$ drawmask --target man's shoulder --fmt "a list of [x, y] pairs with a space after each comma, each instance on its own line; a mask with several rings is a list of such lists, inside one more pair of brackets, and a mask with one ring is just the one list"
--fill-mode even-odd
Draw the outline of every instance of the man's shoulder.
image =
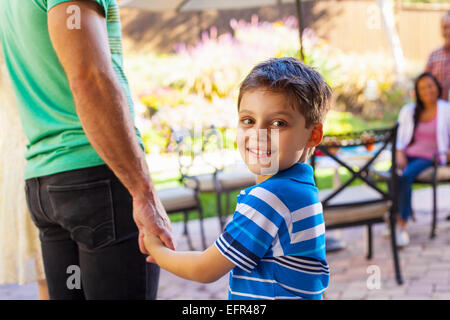
[[429, 62], [432, 62], [438, 59], [439, 59], [445, 55], [445, 47], [443, 46], [438, 48], [437, 48], [430, 53], [429, 58]]

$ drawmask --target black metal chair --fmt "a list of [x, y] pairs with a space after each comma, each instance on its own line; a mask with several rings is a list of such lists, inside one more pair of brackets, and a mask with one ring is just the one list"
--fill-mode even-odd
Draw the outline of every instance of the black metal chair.
[[450, 183], [450, 165], [441, 165], [438, 158], [440, 154], [436, 154], [433, 159], [433, 166], [419, 174], [413, 183], [418, 184], [424, 184], [432, 186], [432, 196], [433, 202], [432, 217], [430, 238], [432, 239], [436, 237], [437, 219], [437, 188], [439, 183]]
[[[199, 187], [195, 185], [192, 189], [187, 187], [181, 183], [181, 186], [160, 189], [156, 190], [167, 213], [170, 214], [182, 212], [184, 216], [184, 230], [183, 234], [187, 237], [188, 244], [190, 249], [194, 250], [191, 237], [188, 230], [188, 226], [189, 214], [193, 211], [197, 211], [199, 216], [200, 230], [203, 249], [207, 249], [203, 220], [203, 210], [199, 195]], [[189, 145], [184, 140], [183, 134], [179, 134], [173, 136], [177, 151], [179, 155], [189, 155], [188, 149]], [[185, 176], [183, 174], [179, 181], [182, 182]], [[179, 158], [180, 169], [182, 159]]]
[[[372, 225], [376, 223], [384, 223], [387, 214], [390, 222], [391, 244], [396, 280], [399, 285], [403, 283], [401, 274], [395, 233], [396, 215], [398, 205], [397, 186], [395, 155], [397, 124], [393, 128], [369, 130], [340, 135], [330, 135], [324, 136], [322, 143], [317, 147], [316, 152], [310, 160], [314, 169], [317, 165], [317, 149], [324, 155], [331, 158], [341, 166], [347, 169], [351, 176], [348, 180], [335, 190], [322, 190], [318, 193], [322, 203], [325, 225], [328, 230], [367, 225], [368, 247], [367, 259], [371, 259], [373, 255], [373, 240]], [[384, 150], [389, 150], [392, 158], [391, 181], [392, 188], [385, 188], [389, 191], [384, 190], [370, 178], [373, 164]], [[337, 150], [359, 146], [373, 146], [377, 148], [365, 163], [357, 168], [346, 160]], [[354, 186], [350, 185], [357, 179], [362, 181], [364, 185]]]
[[[431, 224], [430, 239], [434, 239], [436, 237], [437, 221], [437, 188], [440, 183], [450, 183], [450, 165], [440, 165], [438, 158], [440, 154], [435, 154], [433, 158], [433, 166], [425, 170], [416, 177], [413, 184], [419, 184], [430, 185], [432, 188], [432, 201], [433, 199], [432, 208], [432, 215]], [[391, 181], [391, 173], [386, 171], [374, 170], [374, 180], [379, 181], [387, 182]], [[415, 217], [414, 210], [412, 210], [411, 215], [412, 220], [415, 221]]]
[[194, 250], [191, 237], [188, 230], [189, 213], [193, 211], [197, 211], [199, 216], [201, 238], [203, 249], [207, 249], [206, 239], [203, 222], [203, 211], [199, 197], [198, 190], [194, 190], [183, 186], [178, 187], [166, 188], [157, 190], [159, 196], [167, 214], [171, 214], [181, 212], [184, 214], [184, 229], [183, 233], [187, 238], [189, 249]]
[[[202, 137], [201, 146], [194, 146], [192, 140], [194, 137], [192, 132], [187, 130], [181, 131], [173, 131], [174, 138], [177, 142], [177, 147], [179, 159], [180, 176], [180, 181], [188, 188], [194, 189], [201, 193], [206, 192], [216, 193], [217, 214], [219, 218], [220, 228], [222, 232], [224, 225], [224, 217], [230, 213], [230, 193], [234, 191], [243, 189], [255, 184], [257, 177], [246, 168], [237, 168], [227, 167], [224, 163], [222, 158], [224, 152], [221, 133], [213, 126], [212, 126], [202, 131]], [[195, 167], [201, 167], [207, 173], [196, 173], [191, 171]], [[226, 212], [223, 212], [222, 203], [222, 196], [224, 193], [226, 197]], [[212, 152], [218, 152], [215, 156], [208, 158], [206, 156]]]

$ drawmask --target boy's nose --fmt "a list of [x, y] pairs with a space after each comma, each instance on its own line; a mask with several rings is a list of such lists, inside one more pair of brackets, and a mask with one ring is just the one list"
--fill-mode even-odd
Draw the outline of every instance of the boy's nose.
[[270, 145], [271, 139], [271, 134], [272, 132], [266, 128], [262, 127], [264, 128], [255, 129], [249, 138], [250, 138], [250, 144], [255, 146], [257, 145], [261, 146], [266, 145]]

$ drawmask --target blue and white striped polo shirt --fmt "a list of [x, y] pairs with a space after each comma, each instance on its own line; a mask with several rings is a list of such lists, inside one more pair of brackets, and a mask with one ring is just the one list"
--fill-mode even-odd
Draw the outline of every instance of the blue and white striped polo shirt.
[[261, 183], [243, 190], [237, 198], [237, 207], [232, 219], [227, 225], [222, 235], [216, 240], [215, 245], [223, 255], [237, 266], [230, 271], [229, 287], [229, 299], [321, 299], [323, 292], [327, 289], [329, 281], [329, 268], [325, 256], [325, 229], [322, 208], [314, 181], [312, 166], [302, 163], [297, 163], [288, 169], [280, 172]]

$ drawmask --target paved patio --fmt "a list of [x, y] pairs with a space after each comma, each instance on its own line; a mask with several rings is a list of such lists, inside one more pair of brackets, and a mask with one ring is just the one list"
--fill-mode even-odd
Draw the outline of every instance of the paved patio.
[[[324, 296], [325, 299], [396, 299], [450, 299], [450, 222], [445, 219], [450, 212], [450, 185], [439, 187], [438, 200], [439, 208], [437, 237], [433, 240], [429, 239], [431, 220], [431, 189], [422, 189], [414, 191], [413, 200], [413, 206], [415, 210], [416, 222], [409, 223], [409, 230], [411, 241], [410, 245], [400, 251], [401, 268], [405, 284], [399, 286], [395, 281], [392, 258], [389, 240], [382, 236], [384, 225], [377, 225], [374, 229], [374, 255], [371, 261], [366, 259], [366, 227], [357, 227], [328, 232], [347, 242], [347, 248], [327, 255], [331, 273], [330, 285]], [[161, 275], [158, 299], [227, 299], [227, 290], [228, 276], [224, 276], [216, 282], [211, 284], [200, 284], [182, 279], [162, 270]], [[14, 285], [0, 285], [0, 299], [37, 299], [37, 287], [34, 283], [22, 286]], [[208, 243], [213, 243], [219, 233], [219, 224], [217, 219], [211, 218], [204, 221]], [[174, 234], [180, 250], [187, 249], [186, 241], [182, 234], [183, 227], [182, 223], [173, 224]], [[370, 266], [376, 266], [380, 276], [380, 289], [369, 289], [367, 283], [372, 274]], [[193, 244], [200, 249], [200, 238], [193, 235], [199, 234], [199, 221], [193, 221], [188, 224], [193, 238]]]

